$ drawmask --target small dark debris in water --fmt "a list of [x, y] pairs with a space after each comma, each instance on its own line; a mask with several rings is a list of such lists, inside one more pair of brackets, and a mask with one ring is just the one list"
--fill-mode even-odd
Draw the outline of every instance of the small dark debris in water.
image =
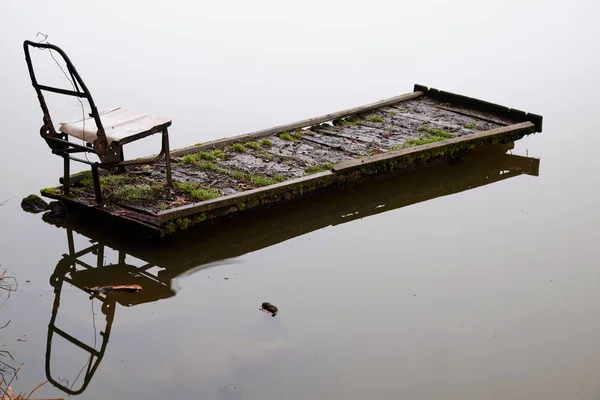
[[225, 280], [229, 280], [229, 277], [224, 277]]
[[26, 283], [30, 283], [32, 281], [30, 280], [26, 280]]
[[106, 293], [136, 293], [143, 289], [141, 286], [136, 284], [130, 285], [120, 285], [108, 286], [96, 287], [88, 288], [89, 291], [96, 294], [99, 293], [101, 294]]
[[21, 203], [21, 206], [24, 211], [32, 213], [37, 213], [42, 212], [48, 210], [49, 206], [45, 201], [35, 194], [31, 194], [23, 199]]
[[274, 305], [268, 302], [263, 302], [261, 308], [261, 310], [269, 313], [274, 317], [278, 312], [278, 308]]
[[237, 387], [231, 384], [227, 384], [223, 389], [229, 392], [238, 392]]

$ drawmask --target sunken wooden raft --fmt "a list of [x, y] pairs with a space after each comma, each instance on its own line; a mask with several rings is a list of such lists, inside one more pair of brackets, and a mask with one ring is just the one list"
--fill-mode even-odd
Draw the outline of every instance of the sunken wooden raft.
[[[471, 148], [487, 144], [513, 141], [543, 128], [541, 116], [450, 93], [415, 85], [414, 92], [363, 106], [239, 136], [214, 141], [173, 151], [175, 189], [170, 191], [157, 185], [165, 178], [160, 165], [150, 170], [130, 169], [125, 175], [110, 175], [103, 186], [110, 203], [103, 211], [159, 229], [164, 234], [207, 219], [300, 197], [330, 185], [356, 181], [362, 177], [397, 169], [408, 171], [459, 157]], [[75, 197], [65, 200], [82, 205], [93, 206], [85, 175], [73, 178], [83, 184], [74, 188]], [[148, 189], [149, 195], [136, 198], [122, 191], [138, 187]], [[60, 188], [46, 195], [60, 197]]]

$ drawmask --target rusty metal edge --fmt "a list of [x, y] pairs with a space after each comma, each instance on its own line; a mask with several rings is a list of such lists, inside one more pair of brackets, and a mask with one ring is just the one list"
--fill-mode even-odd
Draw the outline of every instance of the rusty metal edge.
[[478, 110], [488, 112], [513, 119], [517, 122], [531, 121], [535, 126], [536, 132], [542, 132], [543, 124], [543, 116], [504, 106], [478, 99], [433, 88], [418, 84], [414, 84], [414, 92], [423, 92], [425, 96], [434, 98], [438, 100], [466, 106]]

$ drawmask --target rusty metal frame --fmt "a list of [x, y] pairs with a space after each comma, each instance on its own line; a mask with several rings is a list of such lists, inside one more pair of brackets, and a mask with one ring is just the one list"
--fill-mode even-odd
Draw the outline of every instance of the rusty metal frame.
[[[98, 171], [98, 168], [109, 169], [118, 168], [122, 170], [127, 166], [150, 164], [165, 159], [165, 165], [167, 185], [172, 186], [170, 154], [168, 131], [171, 121], [117, 142], [109, 143], [106, 136], [99, 113], [91, 94], [75, 67], [64, 51], [54, 44], [24, 41], [23, 45], [25, 57], [33, 87], [36, 91], [43, 114], [43, 124], [40, 130], [40, 135], [45, 139], [53, 154], [59, 155], [64, 161], [64, 167], [63, 190], [65, 195], [69, 195], [70, 185], [70, 160], [81, 162], [91, 166], [95, 192], [95, 201], [97, 205], [103, 204]], [[97, 129], [96, 138], [92, 144], [82, 145], [68, 141], [68, 135], [56, 131], [53, 124], [47, 104], [43, 95], [43, 91], [51, 92], [87, 100], [91, 110], [90, 117], [94, 119]], [[56, 52], [63, 59], [75, 90], [69, 90], [38, 84], [30, 53], [30, 47]], [[160, 132], [162, 133], [161, 151], [157, 156], [141, 159], [124, 161], [123, 145]], [[101, 162], [92, 162], [86, 159], [72, 157], [72, 153], [91, 153], [97, 155]]]

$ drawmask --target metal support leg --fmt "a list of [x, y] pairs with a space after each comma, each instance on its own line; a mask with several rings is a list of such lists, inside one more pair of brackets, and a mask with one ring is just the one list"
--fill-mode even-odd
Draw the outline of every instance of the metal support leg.
[[94, 186], [95, 194], [95, 199], [96, 205], [101, 205], [102, 203], [102, 198], [100, 184], [99, 177], [98, 168], [97, 164], [94, 164], [90, 167], [92, 167], [92, 174]]
[[67, 236], [69, 252], [69, 255], [72, 256], [75, 254], [75, 249], [73, 236], [73, 232], [71, 228], [67, 228]]
[[168, 131], [166, 127], [163, 132], [163, 149], [165, 153], [165, 166], [166, 174], [167, 186], [172, 187], [171, 166], [170, 149], [169, 144]]
[[[123, 148], [121, 145], [119, 148], [120, 157], [119, 161], [122, 162], [124, 161], [124, 153]], [[120, 166], [118, 169], [120, 173], [125, 173], [126, 171], [126, 170], [125, 166]]]
[[98, 243], [97, 254], [97, 267], [103, 267], [104, 265], [104, 245], [100, 243]]
[[67, 155], [63, 157], [64, 163], [64, 170], [63, 187], [63, 191], [65, 195], [69, 195], [70, 189], [70, 160]]
[[118, 254], [118, 260], [119, 264], [125, 264], [126, 258], [127, 253], [126, 253], [123, 251], [119, 251]]

